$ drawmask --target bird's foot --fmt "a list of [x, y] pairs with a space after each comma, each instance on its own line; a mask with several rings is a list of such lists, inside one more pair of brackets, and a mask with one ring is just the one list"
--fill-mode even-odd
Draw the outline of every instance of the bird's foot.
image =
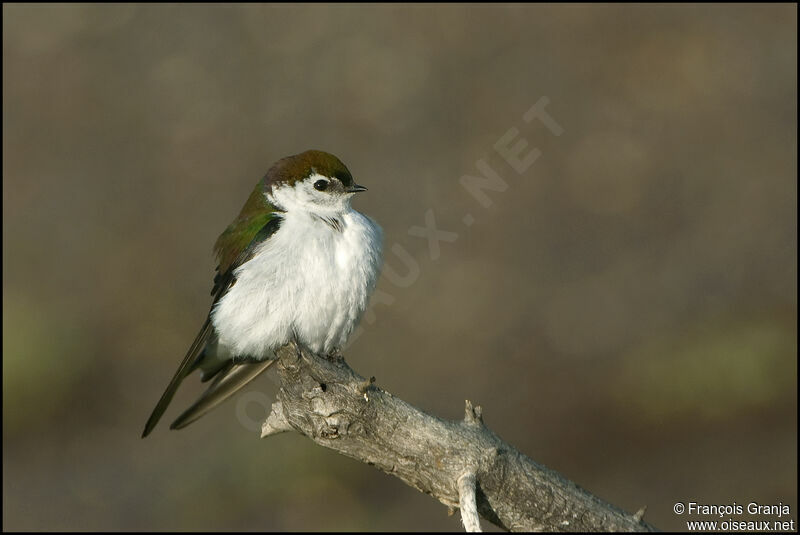
[[327, 357], [330, 360], [337, 362], [343, 361], [344, 357], [340, 349], [339, 348], [335, 348], [328, 352]]

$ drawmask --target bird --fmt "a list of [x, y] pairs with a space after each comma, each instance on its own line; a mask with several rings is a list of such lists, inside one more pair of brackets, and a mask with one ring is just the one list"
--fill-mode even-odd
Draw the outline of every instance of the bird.
[[382, 231], [376, 221], [350, 207], [353, 196], [368, 189], [355, 183], [350, 171], [335, 155], [318, 150], [307, 151], [278, 160], [256, 185], [239, 214], [215, 242], [214, 250], [218, 263], [211, 293], [213, 300], [205, 321], [146, 423], [142, 437], [149, 435], [163, 415], [183, 380], [196, 369], [202, 372], [201, 380], [211, 384], [171, 425], [170, 429], [180, 429], [193, 422], [231, 396], [274, 363], [276, 350], [293, 340], [319, 354], [334, 355], [340, 351], [363, 315], [376, 284], [382, 263]]

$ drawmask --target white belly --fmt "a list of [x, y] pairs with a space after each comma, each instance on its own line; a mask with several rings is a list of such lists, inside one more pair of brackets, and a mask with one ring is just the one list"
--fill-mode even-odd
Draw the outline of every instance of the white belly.
[[211, 317], [222, 348], [234, 356], [246, 356], [262, 359], [271, 357], [273, 351], [290, 340], [293, 336], [316, 352], [327, 352], [342, 347], [362, 316], [377, 279], [381, 261], [381, 232], [379, 227], [366, 216], [352, 210], [339, 217], [343, 227], [339, 230], [319, 218], [306, 213], [286, 213], [277, 232], [260, 245], [253, 258], [235, 270], [236, 282], [215, 307]]

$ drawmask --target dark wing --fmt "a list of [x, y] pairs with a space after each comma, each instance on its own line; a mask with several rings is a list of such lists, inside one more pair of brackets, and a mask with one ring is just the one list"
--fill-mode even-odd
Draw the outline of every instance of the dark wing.
[[[231, 361], [203, 376], [203, 381], [214, 378], [209, 387], [193, 405], [188, 409], [170, 426], [174, 429], [184, 427], [198, 418], [232, 395], [264, 371], [274, 361], [254, 360], [248, 361], [244, 359], [241, 363]], [[209, 312], [204, 324], [147, 421], [142, 437], [146, 437], [157, 424], [171, 401], [184, 378], [193, 371], [202, 366], [206, 346], [214, 341], [216, 337]], [[234, 270], [252, 258], [258, 245], [267, 239], [279, 229], [281, 219], [276, 213], [258, 232], [244, 251], [243, 250], [222, 274], [218, 272], [214, 279], [212, 311], [214, 306], [235, 283]]]

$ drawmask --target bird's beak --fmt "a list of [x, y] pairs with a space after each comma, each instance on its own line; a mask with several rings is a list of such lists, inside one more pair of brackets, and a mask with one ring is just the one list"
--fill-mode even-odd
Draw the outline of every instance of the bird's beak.
[[353, 186], [348, 189], [347, 192], [350, 193], [355, 193], [360, 192], [367, 191], [367, 188], [363, 186], [355, 184], [353, 184]]

